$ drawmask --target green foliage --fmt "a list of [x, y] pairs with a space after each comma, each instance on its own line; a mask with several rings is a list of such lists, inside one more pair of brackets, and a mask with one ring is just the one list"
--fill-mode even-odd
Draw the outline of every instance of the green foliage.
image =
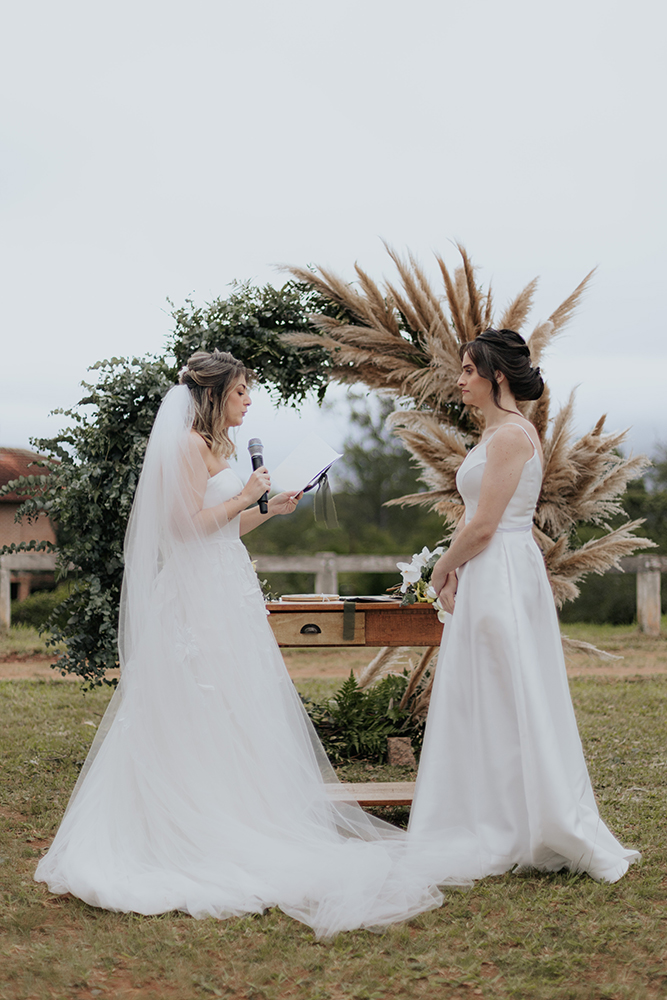
[[[642, 534], [656, 542], [657, 548], [652, 550], [654, 554], [667, 553], [667, 480], [660, 487], [660, 462], [656, 462], [654, 466], [646, 476], [631, 483], [622, 501], [625, 510], [631, 519], [644, 518], [645, 522], [641, 529]], [[656, 488], [650, 488], [654, 483]]]
[[317, 731], [329, 759], [335, 764], [341, 764], [357, 759], [380, 763], [387, 759], [387, 737], [399, 736], [410, 737], [416, 751], [421, 747], [424, 725], [412, 723], [408, 712], [400, 709], [399, 705], [408, 683], [407, 672], [402, 675], [389, 675], [368, 689], [361, 690], [352, 671], [349, 677], [341, 686], [333, 699], [317, 704], [304, 699], [306, 709]]
[[11, 622], [16, 625], [25, 625], [37, 628], [43, 628], [54, 612], [70, 594], [71, 586], [67, 583], [62, 583], [53, 590], [33, 592], [24, 601], [13, 601], [11, 607]]
[[160, 402], [175, 380], [175, 365], [164, 359], [111, 359], [92, 366], [100, 374], [96, 384], [82, 383], [88, 391], [76, 408], [61, 412], [71, 420], [70, 426], [54, 438], [34, 440], [34, 445], [47, 457], [44, 464], [51, 471], [48, 476], [28, 477], [8, 485], [27, 497], [19, 512], [30, 521], [38, 514], [47, 513], [58, 526], [58, 571], [61, 576], [75, 566], [71, 593], [52, 612], [45, 623], [51, 634], [49, 641], [55, 646], [64, 641], [67, 645], [59, 666], [90, 682], [100, 684], [107, 669], [117, 666], [117, 616], [123, 568], [123, 538], [149, 434]]
[[[581, 594], [562, 608], [560, 615], [562, 623], [582, 622], [619, 624], [630, 624], [636, 620], [636, 578], [634, 574], [620, 575], [608, 573], [602, 576], [590, 573], [580, 586]], [[667, 459], [662, 458], [666, 453], [663, 447], [658, 452], [651, 469], [641, 478], [631, 482], [622, 500], [623, 507], [629, 519], [645, 519], [640, 532], [657, 544], [651, 554], [667, 554]], [[599, 530], [586, 526], [579, 529], [578, 535], [581, 543], [600, 534]], [[667, 586], [662, 586], [662, 613], [667, 612]], [[613, 525], [620, 524], [624, 517], [619, 517]]]
[[289, 332], [310, 331], [307, 315], [314, 312], [331, 311], [331, 307], [308, 286], [289, 280], [280, 290], [268, 284], [262, 287], [255, 287], [248, 282], [231, 284], [234, 290], [226, 299], [219, 298], [203, 306], [197, 306], [191, 301], [172, 311], [175, 328], [169, 344], [180, 368], [195, 351], [219, 349], [229, 351], [257, 374], [259, 382], [273, 391], [276, 402], [298, 406], [309, 392], [315, 392], [322, 401], [327, 386], [328, 354], [319, 348], [305, 349], [282, 343], [280, 335]]
[[663, 444], [658, 446], [657, 451], [653, 459], [653, 463], [651, 468], [647, 473], [645, 477], [652, 489], [667, 491], [667, 445]]
[[[322, 306], [309, 288], [290, 282], [281, 289], [237, 284], [231, 297], [200, 308], [191, 303], [174, 311], [175, 329], [165, 356], [101, 361], [91, 368], [99, 374], [96, 384], [83, 383], [87, 393], [73, 410], [58, 410], [71, 420], [70, 426], [54, 438], [32, 441], [46, 458], [44, 465], [51, 474], [26, 476], [5, 486], [25, 497], [18, 516], [31, 521], [40, 513], [48, 514], [57, 527], [59, 574], [70, 573], [75, 566], [73, 591], [45, 622], [53, 646], [67, 645], [58, 666], [96, 686], [103, 681], [106, 671], [117, 666], [117, 619], [123, 568], [123, 540], [148, 438], [162, 398], [175, 383], [178, 369], [196, 349], [227, 349], [258, 373], [259, 381], [273, 389], [277, 400], [297, 403], [313, 390], [322, 398], [326, 384], [326, 355], [320, 350], [304, 351], [282, 344], [278, 333], [307, 327], [306, 313]], [[49, 544], [32, 542], [6, 547], [3, 552], [53, 549]]]

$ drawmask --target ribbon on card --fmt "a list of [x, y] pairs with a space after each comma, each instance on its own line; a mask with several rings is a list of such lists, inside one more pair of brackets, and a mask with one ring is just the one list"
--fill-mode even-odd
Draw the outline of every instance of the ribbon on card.
[[328, 470], [325, 470], [316, 481], [309, 485], [304, 490], [304, 494], [317, 487], [317, 491], [314, 496], [314, 516], [316, 522], [323, 522], [328, 529], [335, 529], [339, 527], [335, 505], [327, 474]]

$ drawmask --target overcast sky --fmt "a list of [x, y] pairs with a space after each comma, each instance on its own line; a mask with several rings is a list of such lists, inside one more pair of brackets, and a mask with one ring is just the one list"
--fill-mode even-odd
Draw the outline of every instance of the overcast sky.
[[[104, 357], [160, 352], [171, 326], [167, 298], [179, 305], [190, 295], [198, 304], [227, 293], [232, 279], [281, 282], [275, 264], [325, 264], [352, 279], [355, 259], [376, 278], [392, 272], [380, 239], [416, 254], [434, 277], [433, 249], [457, 264], [452, 240], [463, 241], [502, 305], [534, 276], [542, 276], [533, 321], [545, 318], [593, 266], [599, 268], [581, 311], [546, 359], [546, 376], [561, 401], [579, 383], [577, 422], [584, 431], [605, 411], [612, 429], [630, 425], [632, 448], [652, 452], [656, 441], [667, 441], [665, 302], [665, 42], [667, 7], [663, 0], [559, 0], [334, 0], [158, 0], [28, 0], [4, 5], [0, 41], [1, 121], [1, 290], [0, 445], [27, 446], [30, 436], [54, 433], [63, 418], [46, 416], [51, 409], [74, 404], [87, 366]], [[293, 438], [319, 425], [335, 447], [345, 434], [341, 419], [314, 416], [310, 406], [301, 422], [258, 399], [238, 441], [259, 433], [278, 461]]]

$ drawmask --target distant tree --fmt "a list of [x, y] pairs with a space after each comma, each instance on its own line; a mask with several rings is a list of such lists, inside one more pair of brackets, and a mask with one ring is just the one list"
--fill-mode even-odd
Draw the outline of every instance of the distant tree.
[[[565, 605], [561, 612], [561, 620], [566, 623], [580, 621], [597, 623], [630, 624], [636, 619], [636, 577], [632, 574], [606, 574], [602, 576], [591, 575], [582, 583], [580, 595], [572, 602]], [[664, 446], [654, 456], [651, 468], [640, 478], [631, 482], [621, 500], [625, 514], [633, 520], [643, 519], [642, 532], [658, 547], [654, 550], [656, 554], [667, 554], [667, 464]], [[581, 542], [595, 536], [593, 528], [585, 532], [580, 530]], [[667, 588], [663, 588], [662, 595], [663, 613], [667, 611]], [[614, 528], [621, 521], [618, 517], [613, 524]]]

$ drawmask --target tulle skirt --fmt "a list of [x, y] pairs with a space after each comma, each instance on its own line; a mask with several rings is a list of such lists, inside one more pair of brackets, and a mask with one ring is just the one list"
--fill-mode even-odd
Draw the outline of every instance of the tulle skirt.
[[56, 893], [70, 892], [95, 907], [151, 914], [180, 909], [196, 917], [229, 917], [277, 906], [324, 936], [352, 928], [381, 926], [438, 906], [443, 898], [432, 882], [414, 867], [402, 832], [365, 814], [355, 803], [346, 802], [289, 677], [269, 624], [255, 574], [242, 542], [220, 538], [208, 546], [205, 564], [197, 568], [206, 585], [190, 593], [177, 566], [166, 565], [160, 574], [154, 602], [133, 660], [128, 663], [50, 851], [40, 862], [35, 877]]

